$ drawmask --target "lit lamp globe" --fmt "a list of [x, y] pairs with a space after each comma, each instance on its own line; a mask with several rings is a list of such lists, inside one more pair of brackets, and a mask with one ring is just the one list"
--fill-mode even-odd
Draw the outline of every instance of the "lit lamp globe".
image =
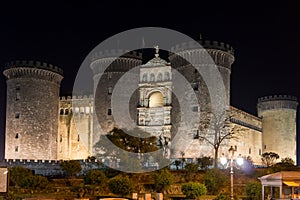
[[239, 155], [236, 161], [238, 162], [236, 163], [240, 166], [243, 165], [243, 161], [244, 161], [240, 153]]
[[227, 164], [227, 159], [224, 155], [223, 153], [222, 156], [220, 159], [221, 164], [224, 166]]

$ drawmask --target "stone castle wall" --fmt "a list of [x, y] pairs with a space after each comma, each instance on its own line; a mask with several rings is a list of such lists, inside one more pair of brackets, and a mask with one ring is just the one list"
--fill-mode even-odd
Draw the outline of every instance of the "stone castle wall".
[[86, 97], [88, 96], [75, 96], [71, 97], [61, 97], [59, 104], [60, 109], [58, 133], [58, 158], [56, 158], [60, 160], [79, 159], [85, 159], [91, 156], [92, 150], [93, 110], [93, 100], [94, 100], [92, 96]]
[[262, 145], [262, 123], [261, 119], [243, 111], [231, 106], [231, 113], [232, 115], [231, 122], [236, 134], [234, 138], [230, 140], [229, 145], [234, 147], [236, 151], [236, 157], [239, 154], [245, 158], [251, 159], [255, 165], [261, 165]]

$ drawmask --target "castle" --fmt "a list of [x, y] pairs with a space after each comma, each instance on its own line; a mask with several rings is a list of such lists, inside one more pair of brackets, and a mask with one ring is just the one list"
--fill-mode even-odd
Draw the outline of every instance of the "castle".
[[[142, 54], [135, 52], [123, 52], [123, 56], [117, 58], [114, 50], [96, 54], [91, 61], [90, 66], [93, 73], [94, 83], [94, 95], [86, 96], [70, 96], [64, 97], [59, 94], [61, 80], [63, 79], [63, 73], [61, 69], [52, 65], [35, 61], [18, 61], [7, 63], [3, 72], [7, 80], [5, 159], [19, 160], [57, 160], [84, 159], [94, 154], [94, 146], [98, 139], [100, 134], [104, 134], [116, 127], [123, 127], [127, 124], [116, 124], [114, 118], [115, 112], [111, 106], [111, 98], [118, 80], [132, 68], [139, 67], [138, 72], [139, 76], [138, 89], [131, 96], [129, 104], [130, 117], [140, 129], [148, 132], [157, 137], [163, 137], [166, 141], [171, 141], [174, 133], [185, 134], [189, 145], [184, 149], [184, 153], [175, 145], [166, 153], [169, 158], [174, 159], [184, 157], [188, 159], [193, 159], [205, 156], [213, 156], [213, 147], [207, 142], [199, 140], [201, 123], [192, 128], [180, 123], [180, 116], [184, 110], [180, 109], [180, 104], [171, 90], [175, 76], [172, 72], [172, 67], [185, 76], [196, 95], [199, 105], [189, 105], [190, 112], [199, 113], [210, 108], [211, 104], [207, 86], [202, 76], [193, 68], [201, 63], [190, 63], [180, 57], [184, 56], [202, 57], [206, 52], [210, 55], [221, 75], [225, 87], [226, 103], [232, 116], [229, 125], [239, 131], [239, 137], [228, 139], [220, 146], [219, 153], [228, 154], [228, 149], [231, 145], [243, 157], [251, 157], [254, 164], [261, 165], [261, 155], [265, 152], [276, 152], [281, 158], [290, 157], [296, 162], [296, 115], [298, 102], [295, 97], [284, 95], [277, 95], [259, 98], [257, 106], [258, 116], [252, 115], [237, 108], [230, 106], [230, 80], [231, 66], [234, 61], [234, 55], [233, 48], [223, 43], [207, 41], [198, 41], [206, 49], [198, 49], [191, 43], [178, 45], [173, 49], [178, 53], [169, 55], [169, 63], [161, 58], [157, 48], [153, 59], [142, 65]], [[103, 74], [99, 73], [104, 64], [115, 60]], [[99, 130], [97, 126], [101, 126], [102, 133]], [[99, 123], [95, 123], [96, 117]], [[208, 63], [206, 67], [211, 67]]]

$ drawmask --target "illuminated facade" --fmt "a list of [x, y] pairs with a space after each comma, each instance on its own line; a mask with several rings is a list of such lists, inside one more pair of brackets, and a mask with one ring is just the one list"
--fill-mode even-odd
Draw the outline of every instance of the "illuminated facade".
[[[141, 54], [134, 52], [124, 52], [123, 56], [117, 58], [115, 51], [108, 51], [94, 56], [90, 66], [93, 73], [95, 96], [85, 96], [59, 97], [60, 82], [62, 78], [62, 72], [59, 68], [43, 63], [30, 61], [14, 62], [9, 63], [3, 72], [7, 79], [6, 134], [5, 159], [40, 160], [54, 160], [85, 159], [93, 154], [94, 146], [100, 135], [108, 132], [115, 127], [126, 127], [126, 124], [115, 124], [113, 116], [118, 113], [111, 108], [111, 96], [118, 81], [126, 72], [135, 67], [139, 66], [138, 77], [139, 77], [138, 90], [133, 93], [129, 105], [130, 117], [142, 129], [156, 136], [168, 146], [171, 142], [173, 133], [188, 135], [187, 147], [184, 152], [184, 157], [193, 159], [204, 156], [213, 156], [213, 147], [204, 141], [199, 141], [198, 137], [200, 124], [192, 128], [178, 122], [181, 111], [178, 102], [171, 91], [173, 76], [171, 69], [175, 69], [187, 79], [196, 94], [200, 106], [190, 105], [190, 112], [200, 112], [211, 107], [208, 89], [202, 77], [193, 67], [201, 63], [189, 63], [179, 57], [184, 56], [194, 56], [201, 57], [204, 53], [208, 53], [217, 66], [224, 83], [226, 94], [226, 103], [234, 117], [231, 120], [231, 126], [239, 128], [238, 138], [224, 141], [220, 148], [220, 155], [223, 151], [227, 154], [229, 146], [234, 146], [237, 152], [245, 157], [250, 157], [255, 164], [261, 164], [261, 155], [265, 152], [274, 151], [282, 157], [290, 157], [296, 162], [296, 120], [297, 101], [294, 97], [286, 96], [276, 96], [261, 98], [258, 103], [258, 117], [252, 115], [236, 108], [230, 106], [230, 81], [231, 65], [234, 61], [233, 49], [227, 44], [207, 41], [199, 41], [205, 49], [196, 49], [192, 43], [175, 46], [176, 54], [170, 54], [168, 62], [160, 58], [157, 48], [154, 58], [142, 66]], [[177, 150], [176, 146], [171, 146], [165, 153], [168, 158], [181, 158], [182, 154]], [[99, 71], [104, 64], [115, 60], [102, 75]]]

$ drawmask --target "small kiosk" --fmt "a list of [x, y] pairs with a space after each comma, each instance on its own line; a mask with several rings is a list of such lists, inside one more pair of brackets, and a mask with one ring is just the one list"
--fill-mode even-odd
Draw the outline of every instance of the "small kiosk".
[[263, 200], [272, 199], [298, 199], [300, 200], [300, 171], [283, 171], [271, 174], [260, 177], [259, 180], [261, 181], [262, 187], [262, 198]]

